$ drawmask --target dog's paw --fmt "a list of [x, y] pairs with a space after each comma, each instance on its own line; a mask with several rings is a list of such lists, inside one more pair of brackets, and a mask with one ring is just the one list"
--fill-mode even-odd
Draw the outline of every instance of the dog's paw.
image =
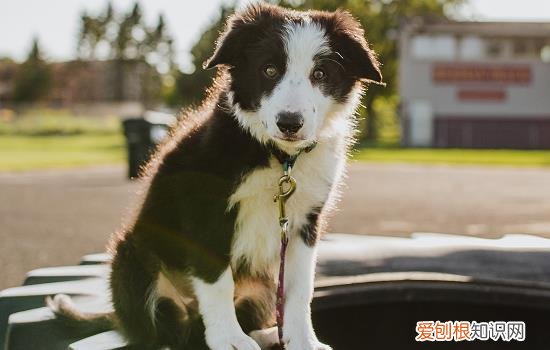
[[271, 349], [279, 343], [278, 337], [278, 333], [277, 327], [272, 327], [272, 328], [257, 330], [250, 332], [249, 335], [255, 340], [262, 350], [267, 349]]
[[212, 350], [261, 350], [260, 346], [250, 337], [243, 333], [239, 334], [238, 333], [234, 334], [219, 334], [215, 337], [211, 337], [214, 339], [208, 339], [207, 342], [209, 346]]

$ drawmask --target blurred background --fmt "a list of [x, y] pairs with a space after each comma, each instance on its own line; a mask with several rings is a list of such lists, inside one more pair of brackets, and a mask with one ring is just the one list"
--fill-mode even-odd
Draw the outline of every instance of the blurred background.
[[[279, 2], [284, 6], [332, 10], [341, 7], [351, 11], [365, 26], [369, 42], [380, 58], [387, 87], [369, 86], [360, 110], [360, 133], [340, 205], [331, 222], [330, 232], [407, 236], [414, 232], [436, 232], [493, 238], [514, 232], [550, 236], [550, 2], [543, 0], [506, 1], [496, 0], [291, 0]], [[0, 289], [20, 284], [25, 272], [33, 268], [74, 263], [82, 254], [103, 251], [108, 238], [132, 212], [142, 186], [139, 181], [127, 180], [155, 143], [162, 139], [178, 110], [199, 104], [214, 73], [200, 68], [212, 50], [225, 18], [245, 1], [215, 0], [200, 1], [148, 0], [87, 1], [83, 0], [9, 0], [0, 2], [0, 267]]]

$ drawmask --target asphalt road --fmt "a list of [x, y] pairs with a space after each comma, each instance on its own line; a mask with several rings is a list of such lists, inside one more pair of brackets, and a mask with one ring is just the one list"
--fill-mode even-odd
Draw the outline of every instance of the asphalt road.
[[[330, 231], [362, 234], [407, 235], [412, 232], [427, 231], [495, 237], [508, 233], [530, 233], [550, 237], [550, 169], [527, 169], [394, 165], [378, 165], [357, 163], [352, 164], [339, 208], [332, 218]], [[89, 169], [20, 173], [0, 173], [0, 289], [18, 285], [22, 282], [25, 272], [38, 267], [75, 264], [82, 255], [103, 250], [110, 234], [131, 216], [137, 203], [137, 192], [142, 189], [139, 183], [126, 180], [124, 167], [102, 167]]]

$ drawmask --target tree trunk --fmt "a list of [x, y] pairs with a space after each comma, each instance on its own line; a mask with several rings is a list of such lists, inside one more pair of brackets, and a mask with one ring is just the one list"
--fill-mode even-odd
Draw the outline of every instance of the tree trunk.
[[377, 128], [376, 115], [373, 106], [373, 99], [371, 98], [362, 100], [366, 109], [366, 118], [365, 129], [363, 132], [363, 136], [362, 138], [366, 141], [376, 141], [378, 137], [378, 132]]

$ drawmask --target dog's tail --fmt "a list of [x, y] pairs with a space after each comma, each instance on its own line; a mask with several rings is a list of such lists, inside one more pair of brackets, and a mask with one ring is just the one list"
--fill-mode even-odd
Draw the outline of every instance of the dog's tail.
[[114, 312], [95, 313], [85, 312], [79, 310], [69, 295], [59, 294], [52, 297], [48, 296], [46, 299], [46, 304], [49, 308], [57, 317], [57, 319], [73, 332], [77, 332], [80, 334], [94, 334], [110, 330], [116, 327], [116, 317]]

